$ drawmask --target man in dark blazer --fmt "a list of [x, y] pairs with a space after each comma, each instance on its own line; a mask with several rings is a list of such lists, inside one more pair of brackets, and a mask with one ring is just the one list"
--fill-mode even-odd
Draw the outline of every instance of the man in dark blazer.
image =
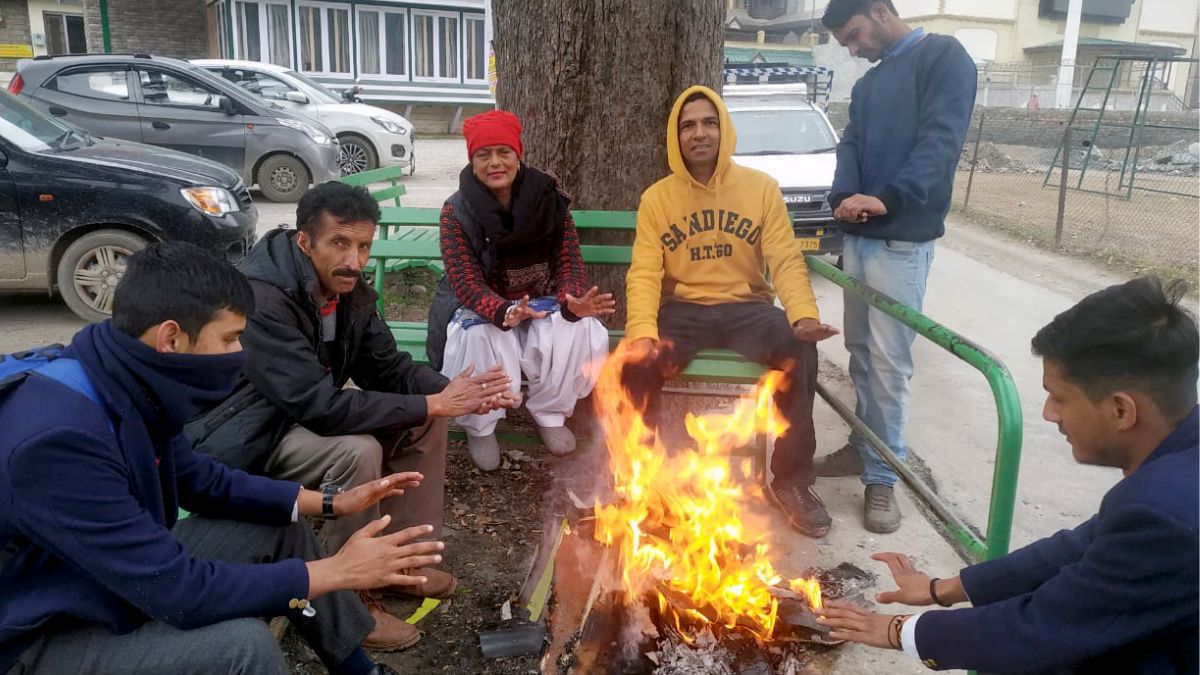
[[830, 635], [879, 647], [901, 649], [935, 669], [970, 669], [1007, 673], [1054, 672], [1165, 675], [1200, 672], [1198, 517], [1198, 444], [1197, 382], [1200, 347], [1195, 319], [1177, 305], [1186, 290], [1182, 283], [1166, 284], [1154, 278], [1142, 278], [1092, 294], [1045, 326], [1033, 340], [1033, 352], [1044, 359], [1045, 419], [1059, 426], [1079, 463], [1120, 468], [1126, 476], [1103, 497], [1098, 513], [1085, 523], [994, 560], [965, 568], [957, 578], [934, 580], [915, 569], [905, 555], [884, 552], [874, 557], [888, 565], [899, 589], [878, 595], [880, 603], [897, 602], [914, 606], [971, 602], [974, 607], [904, 616], [881, 615], [834, 602], [825, 611], [825, 622], [835, 629]]

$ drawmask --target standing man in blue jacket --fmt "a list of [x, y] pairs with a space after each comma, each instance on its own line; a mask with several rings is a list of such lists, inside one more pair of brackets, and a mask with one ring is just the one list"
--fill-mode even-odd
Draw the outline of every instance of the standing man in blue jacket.
[[824, 614], [836, 637], [902, 650], [935, 669], [970, 669], [1005, 673], [1058, 672], [1135, 675], [1182, 675], [1200, 672], [1200, 577], [1198, 424], [1197, 389], [1200, 338], [1194, 318], [1178, 306], [1186, 286], [1145, 277], [1092, 294], [1045, 326], [1032, 341], [1034, 353], [1043, 358], [1046, 420], [1059, 426], [1078, 463], [1120, 468], [1125, 477], [1103, 497], [1097, 514], [1073, 530], [1065, 530], [998, 559], [969, 567], [951, 579], [933, 579], [916, 570], [905, 555], [885, 552], [874, 556], [888, 565], [899, 589], [878, 595], [878, 602], [925, 606], [972, 602], [973, 608], [892, 617], [834, 603]]
[[[845, 233], [843, 265], [846, 272], [905, 305], [921, 310], [936, 239], [944, 235], [944, 219], [949, 209], [954, 176], [974, 104], [977, 77], [974, 62], [956, 39], [912, 29], [899, 19], [891, 0], [830, 0], [822, 22], [851, 54], [878, 63], [853, 86], [848, 122], [837, 150], [837, 165], [830, 201]], [[856, 415], [901, 459], [907, 454], [904, 436], [907, 414], [908, 384], [913, 368], [911, 348], [916, 333], [846, 292], [844, 298], [845, 345], [850, 354], [849, 370], [857, 395]], [[846, 446], [816, 463], [817, 476], [860, 476], [865, 487], [864, 525], [870, 532], [885, 533], [899, 529], [901, 515], [892, 490], [898, 476], [862, 439], [853, 434]]]
[[[321, 548], [303, 516], [343, 516], [360, 512], [420, 482], [420, 473], [395, 473], [330, 498], [301, 486], [229, 469], [194, 451], [181, 432], [184, 423], [202, 407], [229, 395], [243, 366], [240, 338], [255, 302], [248, 282], [232, 267], [187, 243], [162, 243], [133, 255], [115, 292], [112, 320], [84, 327], [50, 368], [28, 372], [0, 393], [0, 671], [9, 675], [287, 674], [286, 659], [261, 617], [286, 615], [333, 675], [363, 675], [395, 672], [372, 662], [360, 646], [368, 635], [381, 632], [354, 590], [422, 581], [400, 571], [440, 562], [441, 542], [415, 542], [433, 529], [427, 524], [380, 537], [389, 517], [370, 522], [331, 558], [322, 559]], [[177, 523], [179, 506], [195, 514]]]

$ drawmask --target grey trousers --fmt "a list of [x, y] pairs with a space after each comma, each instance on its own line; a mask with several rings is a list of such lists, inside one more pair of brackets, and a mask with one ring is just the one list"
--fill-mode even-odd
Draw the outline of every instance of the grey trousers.
[[425, 424], [391, 437], [367, 435], [320, 436], [299, 425], [293, 427], [284, 437], [267, 460], [263, 473], [274, 478], [298, 482], [310, 489], [319, 490], [329, 483], [348, 489], [395, 472], [417, 471], [425, 475], [420, 487], [406, 489], [404, 495], [383, 500], [377, 505], [352, 516], [326, 522], [321, 526], [320, 539], [330, 553], [336, 553], [352, 534], [372, 520], [387, 514], [392, 518], [386, 534], [417, 525], [428, 524], [435, 528], [429, 538], [440, 538], [443, 518], [448, 419], [430, 418]]
[[[289, 672], [284, 656], [265, 621], [257, 618], [238, 618], [191, 630], [180, 630], [160, 621], [152, 621], [125, 635], [114, 635], [101, 626], [92, 625], [70, 628], [46, 635], [25, 651], [7, 675], [284, 675]], [[280, 527], [193, 516], [178, 523], [172, 532], [193, 557], [239, 563], [260, 563], [292, 558], [311, 560], [321, 557], [320, 547], [307, 523], [302, 522]], [[295, 628], [328, 667], [343, 663], [374, 627], [373, 619], [355, 593], [341, 590], [311, 601], [317, 614], [308, 618], [295, 611], [288, 614]]]

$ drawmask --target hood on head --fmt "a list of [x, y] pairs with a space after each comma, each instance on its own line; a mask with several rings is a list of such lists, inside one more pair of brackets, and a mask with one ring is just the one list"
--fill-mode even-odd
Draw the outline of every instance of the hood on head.
[[736, 132], [728, 111], [721, 97], [712, 90], [704, 86], [694, 85], [682, 92], [674, 103], [668, 120], [666, 133], [669, 168], [673, 174], [684, 180], [694, 182], [684, 162], [680, 145], [678, 127], [680, 114], [685, 100], [694, 93], [700, 92], [712, 101], [717, 111], [720, 127], [720, 139], [716, 169], [711, 181], [718, 181], [730, 165], [736, 142]]

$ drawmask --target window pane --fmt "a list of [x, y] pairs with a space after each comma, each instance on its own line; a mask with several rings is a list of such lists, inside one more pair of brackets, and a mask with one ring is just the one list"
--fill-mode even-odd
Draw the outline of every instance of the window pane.
[[358, 17], [358, 35], [359, 69], [362, 74], [380, 74], [379, 51], [379, 12], [360, 10], [356, 13]]
[[262, 61], [262, 51], [260, 43], [260, 28], [258, 2], [238, 2], [239, 18], [241, 24], [239, 32], [239, 38], [240, 58], [257, 61]]
[[484, 42], [484, 21], [476, 19], [468, 19], [465, 24], [466, 30], [465, 49], [466, 79], [481, 80], [486, 79], [486, 50]]
[[141, 84], [142, 96], [145, 103], [153, 105], [170, 105], [218, 109], [219, 94], [205, 86], [169, 73], [155, 70], [138, 70], [139, 80]]
[[52, 55], [67, 54], [67, 48], [66, 33], [62, 14], [44, 13], [44, 18], [47, 49], [48, 54]]
[[439, 17], [439, 30], [440, 50], [439, 61], [441, 77], [452, 78], [458, 78], [459, 41], [458, 22], [457, 18]]
[[86, 97], [113, 100], [129, 100], [126, 73], [124, 69], [114, 70], [89, 71], [60, 74], [54, 80], [51, 88], [63, 93]]
[[386, 73], [396, 75], [406, 75], [405, 63], [406, 59], [406, 39], [407, 35], [405, 15], [396, 13], [387, 13], [385, 17], [385, 25]]
[[267, 14], [269, 49], [270, 53], [269, 58], [270, 63], [282, 66], [291, 66], [291, 53], [289, 41], [290, 28], [289, 23], [289, 7], [284, 5], [267, 5]]
[[432, 36], [433, 30], [433, 16], [413, 16], [414, 38], [414, 56], [415, 60], [413, 72], [414, 76], [423, 77], [434, 77], [436, 74], [434, 70], [434, 45]]
[[227, 47], [227, 33], [225, 7], [223, 2], [218, 2], [214, 7], [216, 12], [217, 38], [217, 58], [226, 58], [230, 56]]
[[299, 7], [299, 22], [301, 53], [301, 70], [319, 72], [323, 70], [323, 61], [321, 39], [321, 10], [313, 7]]
[[286, 93], [295, 89], [286, 83], [274, 77], [253, 71], [235, 68], [223, 68], [220, 73], [223, 77], [256, 96], [272, 100], [286, 100]]
[[79, 15], [65, 15], [67, 38], [67, 45], [69, 53], [74, 54], [82, 54], [87, 52], [84, 23], [83, 17]]
[[330, 72], [347, 73], [351, 72], [350, 61], [350, 43], [349, 10], [343, 9], [330, 9], [328, 11], [330, 46], [329, 44]]

